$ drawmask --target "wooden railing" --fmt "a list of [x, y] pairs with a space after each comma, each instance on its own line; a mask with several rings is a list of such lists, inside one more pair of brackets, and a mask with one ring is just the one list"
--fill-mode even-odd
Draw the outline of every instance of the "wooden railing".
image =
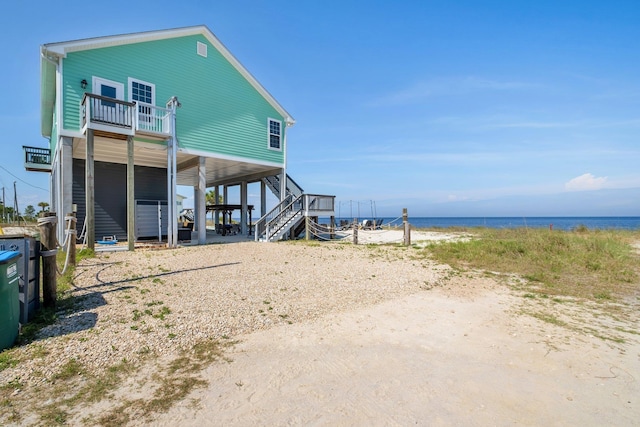
[[332, 215], [334, 214], [335, 202], [335, 196], [326, 195], [304, 194], [304, 198], [305, 216]]
[[[266, 176], [263, 180], [267, 185], [276, 197], [280, 198], [280, 176], [278, 175]], [[286, 179], [286, 194], [291, 194], [297, 197], [303, 194], [304, 190], [287, 174]]]
[[25, 169], [29, 171], [42, 171], [47, 172], [51, 171], [52, 162], [50, 149], [26, 146], [23, 146], [25, 156], [24, 163]]
[[89, 93], [85, 93], [82, 100], [82, 130], [93, 129], [129, 135], [135, 135], [136, 131], [140, 132], [164, 135], [169, 135], [171, 131], [170, 109], [125, 101]]
[[261, 218], [257, 220], [255, 224], [254, 235], [255, 240], [258, 241], [264, 237], [268, 240], [272, 231], [273, 230], [269, 230], [269, 226], [276, 223], [284, 216], [287, 209], [291, 207], [291, 204], [294, 199], [292, 195], [289, 195]]
[[281, 235], [292, 227], [296, 225], [294, 219], [297, 215], [302, 214], [302, 216], [321, 216], [326, 215], [330, 216], [334, 215], [335, 196], [304, 194], [297, 197], [290, 195], [288, 196], [269, 212], [255, 223], [255, 233], [254, 237], [256, 241], [261, 240], [270, 241]]
[[103, 130], [102, 127], [116, 128], [120, 128], [124, 130], [134, 131], [134, 121], [135, 103], [124, 101], [89, 93], [85, 93], [82, 102], [82, 127], [93, 128]]

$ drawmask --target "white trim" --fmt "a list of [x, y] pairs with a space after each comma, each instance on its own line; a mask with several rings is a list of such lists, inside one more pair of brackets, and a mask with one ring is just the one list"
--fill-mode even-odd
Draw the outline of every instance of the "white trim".
[[58, 167], [59, 157], [59, 151], [61, 151], [62, 150], [57, 148], [61, 145], [61, 141], [62, 137], [58, 135], [58, 140], [56, 143], [56, 149], [52, 157], [52, 172], [54, 169]]
[[204, 157], [214, 159], [233, 161], [244, 163], [253, 164], [263, 166], [267, 166], [275, 168], [282, 168], [282, 163], [271, 162], [265, 161], [259, 161], [252, 159], [248, 159], [245, 157], [240, 157], [234, 156], [224, 155], [213, 153], [207, 151], [188, 149], [178, 147], [178, 152], [184, 154]]
[[[283, 135], [281, 140], [281, 144], [283, 151], [283, 171], [285, 179], [285, 183], [288, 182], [287, 181], [287, 169], [288, 165], [287, 158], [287, 143], [286, 145], [287, 138], [287, 134], [286, 130], [287, 126], [285, 126], [285, 127], [282, 131]], [[286, 183], [285, 186], [286, 189]]]
[[[62, 78], [63, 74], [63, 61], [58, 57], [58, 66], [56, 66], [56, 91], [55, 108], [58, 113], [56, 116], [57, 122], [56, 126], [58, 134], [58, 139], [59, 139], [63, 130], [63, 117], [64, 113], [63, 104]], [[58, 148], [58, 143], [56, 143], [56, 151]]]
[[122, 45], [194, 35], [201, 35], [205, 37], [236, 69], [267, 101], [281, 116], [285, 118], [285, 122], [292, 125], [296, 122], [285, 109], [275, 99], [231, 53], [211, 31], [208, 27], [201, 25], [190, 27], [119, 35], [84, 39], [64, 42], [52, 43], [42, 45], [45, 51], [64, 57], [70, 52], [95, 49], [99, 48]]
[[62, 136], [75, 138], [79, 138], [83, 139], [87, 136], [81, 131], [76, 131], [64, 130], [60, 132], [59, 131], [58, 136], [62, 137]]
[[[283, 126], [282, 121], [272, 118], [267, 118], [267, 149], [275, 151], [282, 151], [283, 147]], [[276, 134], [271, 134], [271, 122], [275, 122], [279, 124], [279, 143], [277, 148], [271, 146], [271, 136]]]
[[[128, 85], [128, 101], [137, 103], [136, 109], [136, 121], [140, 127], [140, 129], [155, 130], [153, 124], [155, 120], [156, 92], [155, 84], [136, 78], [128, 77], [127, 81]], [[133, 82], [143, 85], [151, 87], [151, 103], [148, 103], [133, 99]]]
[[164, 30], [159, 30], [144, 32], [130, 33], [117, 35], [97, 37], [60, 42], [48, 43], [43, 45], [47, 51], [60, 55], [64, 57], [67, 53], [85, 50], [108, 47], [150, 41], [181, 37], [197, 34], [203, 34], [203, 29], [210, 30], [202, 25], [200, 26], [195, 26]]
[[197, 54], [203, 57], [208, 57], [208, 45], [199, 41], [197, 41], [197, 48], [196, 50]]
[[152, 88], [152, 101], [150, 104], [142, 102], [136, 100], [137, 103], [140, 103], [145, 105], [156, 106], [156, 87], [154, 83], [147, 82], [143, 80], [131, 77], [128, 77], [127, 83], [128, 85], [128, 101], [131, 102], [135, 101], [132, 99], [133, 94], [133, 90], [132, 86], [133, 82], [134, 82], [149, 86]]
[[92, 93], [97, 95], [101, 95], [100, 91], [98, 90], [100, 85], [112, 86], [112, 87], [116, 88], [116, 99], [124, 100], [124, 84], [120, 82], [113, 81], [97, 76], [92, 76]]

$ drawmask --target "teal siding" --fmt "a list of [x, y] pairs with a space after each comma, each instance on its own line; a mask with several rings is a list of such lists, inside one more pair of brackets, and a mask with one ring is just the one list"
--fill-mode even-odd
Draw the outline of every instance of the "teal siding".
[[[177, 128], [180, 147], [261, 161], [283, 163], [283, 151], [268, 150], [268, 117], [282, 121], [284, 138], [284, 119], [203, 36], [198, 35], [69, 53], [63, 65], [64, 129], [78, 130], [80, 126], [80, 105], [83, 93], [80, 83], [83, 78], [89, 83], [86, 91], [91, 91], [92, 75], [123, 83], [125, 87], [125, 99], [129, 99], [128, 77], [155, 84], [157, 106], [163, 106], [171, 96], [177, 96], [182, 105], [177, 112]], [[196, 54], [196, 41], [208, 44], [208, 57], [202, 57]]]

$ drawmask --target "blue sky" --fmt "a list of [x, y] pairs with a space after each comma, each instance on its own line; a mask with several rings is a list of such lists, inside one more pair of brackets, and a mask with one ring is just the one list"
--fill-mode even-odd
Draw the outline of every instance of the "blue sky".
[[0, 186], [4, 187], [8, 206], [13, 205], [13, 181], [18, 189], [19, 209], [48, 200], [48, 174], [24, 172], [21, 145], [46, 146], [39, 130], [39, 45], [88, 37], [206, 24], [253, 75], [263, 84], [297, 121], [288, 136], [288, 172], [307, 192], [336, 195], [341, 216], [351, 216], [356, 205], [366, 212], [375, 203], [377, 216], [397, 217], [406, 206], [411, 216], [640, 215], [640, 1], [535, 1], [224, 1], [140, 2], [115, 0], [108, 2], [112, 18], [87, 1], [49, 1], [9, 2], [1, 6], [0, 25], [5, 60], [0, 71], [6, 97], [0, 108], [1, 141]]

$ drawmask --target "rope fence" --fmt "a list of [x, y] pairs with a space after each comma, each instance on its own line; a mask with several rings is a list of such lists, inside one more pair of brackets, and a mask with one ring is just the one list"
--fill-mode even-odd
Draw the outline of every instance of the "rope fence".
[[[340, 240], [353, 239], [353, 244], [358, 244], [360, 235], [366, 243], [401, 243], [408, 246], [410, 242], [411, 225], [408, 221], [407, 209], [403, 209], [403, 215], [383, 225], [370, 220], [366, 220], [361, 223], [355, 218], [351, 221], [342, 220], [338, 226], [333, 228], [324, 224], [320, 224], [313, 220], [308, 220], [308, 235], [319, 240]], [[394, 238], [390, 236], [401, 229], [403, 230], [403, 236]]]

